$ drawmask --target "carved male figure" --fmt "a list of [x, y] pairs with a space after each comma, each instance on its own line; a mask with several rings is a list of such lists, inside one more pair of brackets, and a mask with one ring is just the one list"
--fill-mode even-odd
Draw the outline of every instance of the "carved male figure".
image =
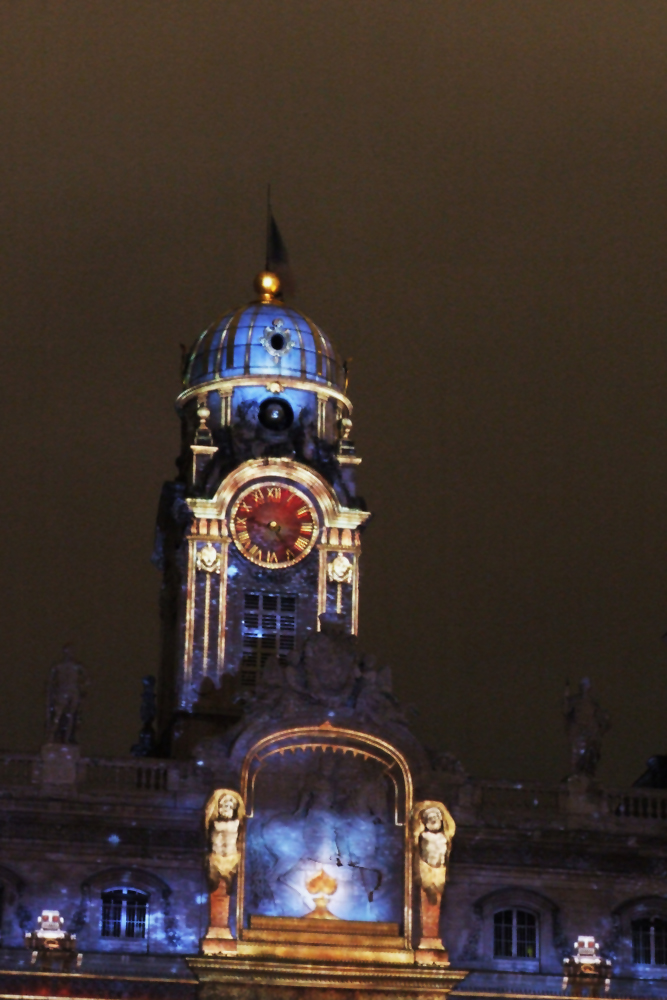
[[448, 957], [439, 935], [439, 924], [441, 904], [447, 873], [447, 862], [455, 829], [454, 821], [442, 803], [428, 801], [415, 804], [412, 816], [412, 828], [415, 863], [415, 878], [420, 891], [420, 937], [416, 961], [426, 964], [448, 964]]
[[430, 868], [445, 868], [449, 844], [443, 829], [444, 825], [442, 814], [437, 807], [432, 806], [424, 810], [422, 814], [422, 820], [425, 830], [419, 835], [419, 845], [420, 859]]
[[86, 679], [83, 667], [74, 659], [71, 646], [67, 645], [63, 648], [63, 658], [51, 668], [48, 685], [46, 726], [48, 743], [76, 744], [76, 732], [80, 720], [82, 700], [86, 690]]
[[224, 938], [231, 939], [231, 932], [229, 928], [229, 908], [234, 876], [237, 872], [240, 859], [239, 848], [239, 834], [244, 815], [243, 801], [238, 793], [231, 790], [221, 789], [213, 793], [207, 804], [205, 812], [205, 821], [208, 841], [207, 870], [210, 893], [210, 923], [206, 938]]
[[578, 774], [593, 777], [600, 759], [602, 738], [610, 727], [609, 717], [592, 694], [590, 679], [582, 678], [578, 693], [571, 694], [567, 684], [564, 699], [564, 718], [570, 742], [572, 774]]

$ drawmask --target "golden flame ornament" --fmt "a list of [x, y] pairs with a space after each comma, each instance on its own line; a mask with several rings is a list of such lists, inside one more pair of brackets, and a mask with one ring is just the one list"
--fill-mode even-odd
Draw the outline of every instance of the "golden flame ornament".
[[333, 896], [337, 889], [337, 881], [326, 873], [323, 869], [305, 884], [309, 893], [314, 896], [315, 909], [305, 915], [305, 918], [312, 919], [337, 919], [327, 908], [327, 897]]

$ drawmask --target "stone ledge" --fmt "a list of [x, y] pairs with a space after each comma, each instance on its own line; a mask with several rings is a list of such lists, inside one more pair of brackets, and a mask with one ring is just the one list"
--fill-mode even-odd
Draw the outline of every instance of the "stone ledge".
[[313, 964], [302, 962], [252, 960], [237, 958], [208, 958], [200, 957], [186, 959], [199, 982], [199, 997], [204, 1000], [272, 1000], [366, 1000], [395, 1000], [399, 997], [409, 996], [423, 1000], [441, 1000], [466, 977], [467, 972], [448, 968], [416, 966], [408, 967], [367, 964], [362, 966]]

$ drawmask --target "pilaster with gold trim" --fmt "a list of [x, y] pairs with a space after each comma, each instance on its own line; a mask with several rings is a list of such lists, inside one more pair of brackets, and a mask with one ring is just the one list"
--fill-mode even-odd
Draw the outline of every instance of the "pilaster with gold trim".
[[359, 602], [359, 561], [361, 553], [360, 532], [349, 528], [325, 527], [322, 531], [319, 546], [318, 615], [318, 629], [320, 614], [327, 613], [343, 614], [349, 622], [351, 634], [358, 634]]
[[196, 698], [203, 678], [209, 678], [218, 686], [223, 672], [225, 651], [228, 549], [230, 541], [224, 519], [194, 517], [188, 541], [188, 555], [184, 644], [183, 653], [182, 687], [179, 699], [181, 708], [190, 710]]

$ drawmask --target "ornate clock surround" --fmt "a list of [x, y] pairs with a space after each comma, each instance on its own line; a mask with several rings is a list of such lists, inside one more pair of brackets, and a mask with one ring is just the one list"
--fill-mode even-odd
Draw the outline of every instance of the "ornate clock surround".
[[[250, 489], [281, 482], [292, 494], [306, 497], [313, 510], [313, 531], [301, 558], [282, 566], [251, 559], [246, 564], [261, 570], [288, 569], [295, 564], [304, 565], [306, 557], [318, 551], [317, 617], [312, 625], [319, 630], [319, 614], [348, 609], [351, 632], [356, 633], [358, 628], [359, 566], [360, 548], [359, 529], [370, 516], [369, 512], [343, 506], [331, 485], [315, 470], [292, 459], [276, 457], [268, 459], [250, 459], [227, 475], [212, 498], [191, 497], [186, 500], [194, 518], [187, 539], [188, 546], [181, 678], [178, 697], [180, 709], [189, 709], [202, 678], [209, 678], [217, 685], [221, 680], [234, 647], [227, 637], [228, 573], [230, 566], [230, 546], [240, 559], [247, 556], [234, 537], [231, 519], [238, 500]], [[283, 573], [272, 573], [277, 582], [284, 579]], [[343, 556], [346, 561], [343, 574]]]
[[296, 564], [308, 556], [318, 539], [319, 521], [316, 505], [307, 494], [287, 480], [261, 478], [245, 487], [236, 498], [231, 507], [228, 519], [229, 528], [233, 541], [240, 553], [254, 564], [266, 569], [284, 569]]

